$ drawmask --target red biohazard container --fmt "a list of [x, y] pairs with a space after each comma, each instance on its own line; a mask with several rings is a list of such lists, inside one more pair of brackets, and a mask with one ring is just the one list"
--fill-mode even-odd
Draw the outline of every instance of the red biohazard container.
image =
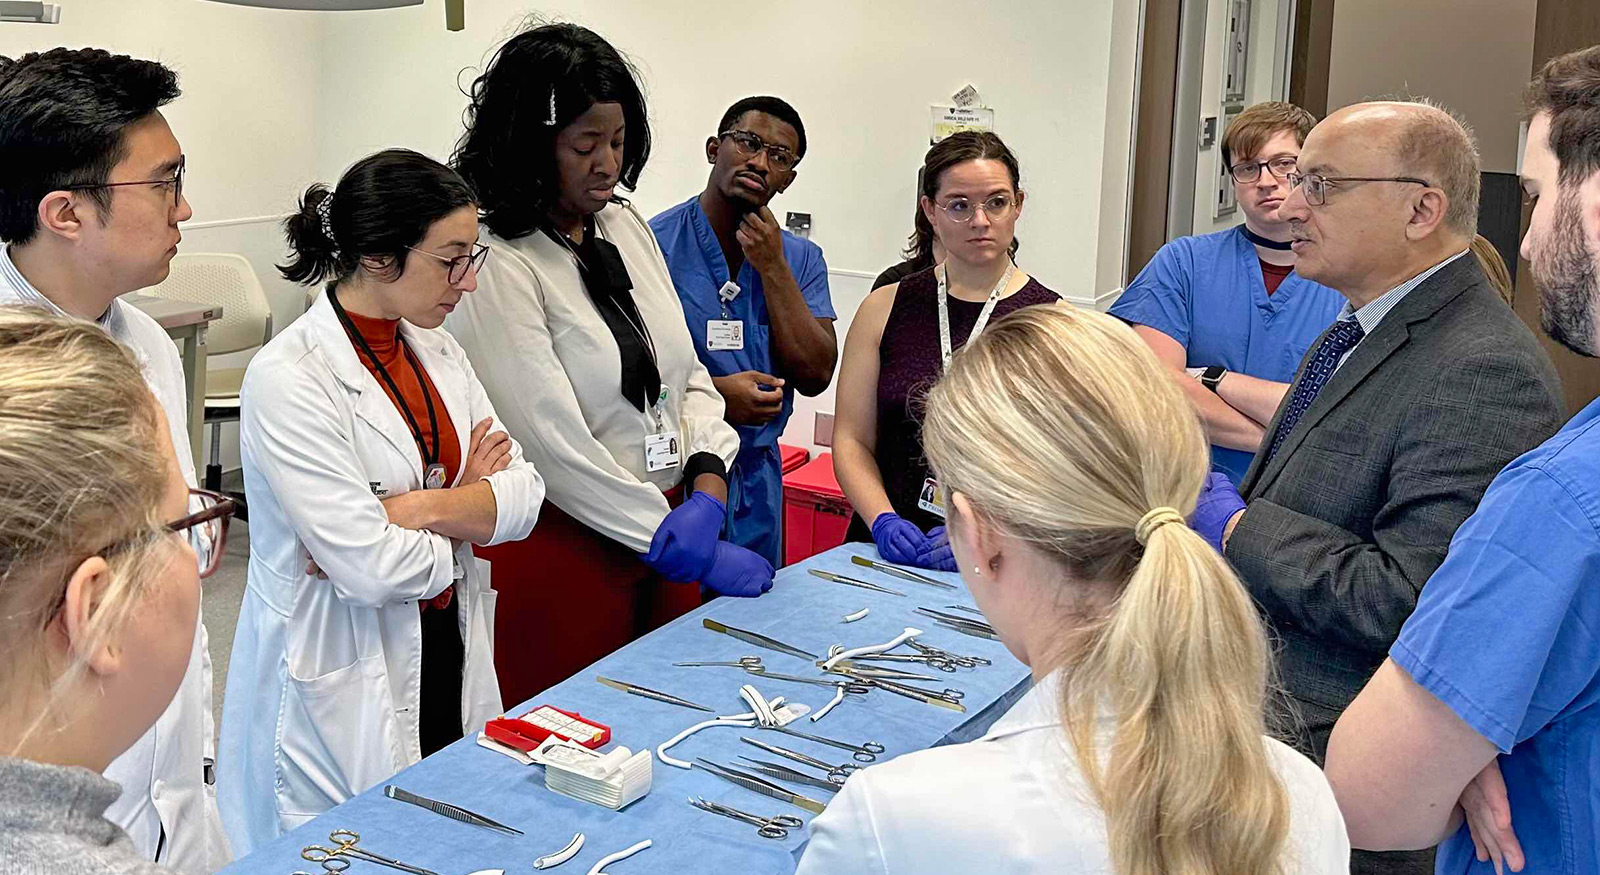
[[784, 536], [785, 564], [793, 564], [843, 543], [851, 519], [852, 509], [837, 482], [830, 452], [823, 452], [815, 458], [784, 476]]
[[778, 448], [780, 452], [781, 466], [781, 472], [785, 475], [807, 463], [810, 458], [810, 451], [804, 448], [779, 443]]

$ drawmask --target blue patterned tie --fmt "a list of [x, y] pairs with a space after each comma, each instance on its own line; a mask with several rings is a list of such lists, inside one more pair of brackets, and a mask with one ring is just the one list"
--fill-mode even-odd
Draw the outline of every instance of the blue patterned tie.
[[1269, 463], [1284, 441], [1330, 379], [1344, 354], [1355, 347], [1364, 336], [1364, 330], [1355, 319], [1344, 319], [1336, 322], [1323, 337], [1299, 381], [1294, 385], [1287, 409], [1279, 424], [1265, 460]]

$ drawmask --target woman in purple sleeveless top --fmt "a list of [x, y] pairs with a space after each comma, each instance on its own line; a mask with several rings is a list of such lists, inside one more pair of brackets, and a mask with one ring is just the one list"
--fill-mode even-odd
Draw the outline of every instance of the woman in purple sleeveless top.
[[925, 158], [917, 235], [932, 235], [948, 253], [943, 263], [873, 291], [859, 307], [848, 333], [838, 383], [833, 455], [837, 478], [856, 512], [848, 537], [854, 541], [873, 541], [885, 561], [940, 570], [956, 570], [943, 531], [943, 514], [921, 443], [922, 401], [951, 353], [993, 320], [1022, 307], [1059, 301], [1059, 296], [1014, 266], [1015, 227], [1023, 202], [1017, 159], [996, 134], [968, 132], [955, 134], [932, 147]]

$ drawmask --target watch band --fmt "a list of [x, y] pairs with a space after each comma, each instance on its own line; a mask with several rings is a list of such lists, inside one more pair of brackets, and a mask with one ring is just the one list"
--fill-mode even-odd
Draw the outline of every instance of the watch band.
[[1219, 384], [1229, 370], [1225, 367], [1219, 365], [1208, 367], [1202, 371], [1199, 380], [1205, 387], [1214, 393], [1217, 393]]

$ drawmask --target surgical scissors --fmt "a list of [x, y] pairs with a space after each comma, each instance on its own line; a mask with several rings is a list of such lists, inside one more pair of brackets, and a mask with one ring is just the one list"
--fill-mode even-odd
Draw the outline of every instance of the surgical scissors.
[[302, 858], [311, 862], [322, 863], [325, 870], [331, 872], [342, 871], [348, 867], [348, 860], [343, 861], [345, 865], [331, 869], [327, 864], [335, 858], [344, 857], [352, 857], [418, 875], [439, 875], [431, 870], [409, 865], [364, 849], [357, 847], [361, 837], [358, 833], [344, 828], [330, 832], [329, 841], [337, 847], [330, 848], [314, 845], [303, 848]]
[[757, 832], [761, 837], [778, 840], [787, 838], [789, 829], [803, 827], [803, 822], [800, 818], [790, 815], [781, 815], [765, 818], [714, 802], [710, 802], [701, 797], [695, 797], [688, 800], [690, 804], [699, 809], [757, 826]]
[[752, 673], [762, 671], [764, 667], [762, 660], [759, 656], [751, 655], [741, 657], [736, 661], [681, 662], [672, 664], [677, 667], [738, 667]]
[[828, 782], [842, 785], [849, 776], [861, 768], [853, 763], [834, 765], [813, 757], [777, 746], [768, 744], [749, 737], [741, 737], [742, 741], [765, 751], [820, 770], [826, 773]]
[[920, 653], [936, 658], [944, 659], [956, 666], [967, 668], [992, 665], [992, 661], [986, 658], [975, 656], [963, 656], [956, 654], [927, 645], [913, 638], [907, 641], [907, 644]]
[[885, 752], [886, 748], [880, 743], [873, 741], [864, 742], [859, 746], [823, 737], [800, 732], [785, 726], [777, 725], [760, 727], [766, 730], [778, 732], [798, 738], [852, 752], [852, 758], [858, 762], [869, 763], [876, 761], [876, 755]]
[[832, 680], [825, 678], [810, 678], [786, 674], [769, 672], [763, 669], [745, 669], [751, 674], [758, 677], [790, 682], [803, 683], [842, 689], [846, 693], [860, 694], [864, 695], [871, 691], [867, 684], [853, 681]]
[[[321, 861], [321, 865], [324, 871], [328, 873], [339, 873], [344, 871], [349, 868], [350, 864], [349, 859], [342, 857], [331, 857]], [[290, 875], [311, 875], [313, 874], [298, 870]]]

